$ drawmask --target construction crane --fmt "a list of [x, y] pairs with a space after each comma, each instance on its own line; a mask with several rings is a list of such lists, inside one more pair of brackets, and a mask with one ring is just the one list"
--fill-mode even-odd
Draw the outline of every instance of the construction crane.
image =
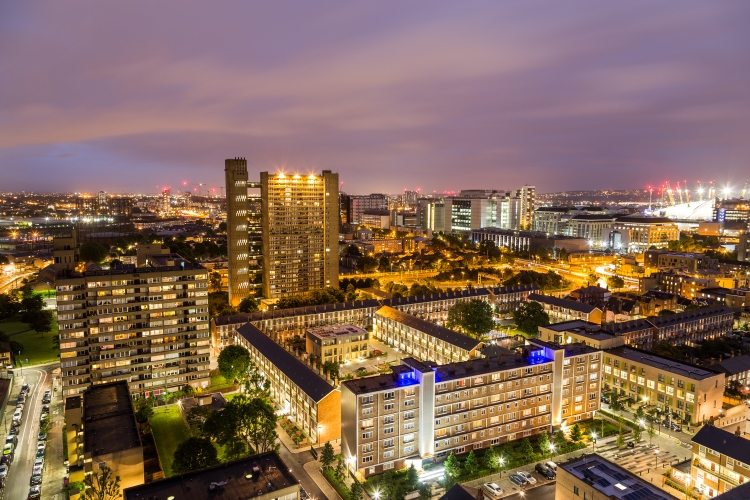
[[690, 191], [688, 188], [687, 180], [684, 180], [684, 184], [685, 202], [689, 205], [690, 203]]
[[675, 206], [675, 202], [672, 188], [671, 187], [669, 181], [666, 181], [666, 190], [669, 200], [671, 206]]
[[683, 204], [684, 202], [683, 200], [682, 189], [681, 189], [679, 181], [678, 181], [676, 185], [676, 191], [678, 195], [680, 204]]
[[698, 181], [698, 187], [696, 190], [698, 194], [699, 198], [699, 201], [703, 202], [703, 190], [702, 186], [701, 181]]
[[741, 192], [740, 198], [744, 200], [746, 196], [747, 189], [748, 183], [746, 182]]

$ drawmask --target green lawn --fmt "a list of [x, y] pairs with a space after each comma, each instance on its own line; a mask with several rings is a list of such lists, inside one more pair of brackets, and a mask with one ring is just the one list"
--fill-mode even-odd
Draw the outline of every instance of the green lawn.
[[173, 460], [173, 455], [178, 445], [190, 437], [190, 432], [187, 426], [182, 419], [178, 405], [172, 405], [155, 409], [150, 421], [152, 432], [158, 452], [161, 463], [166, 477], [172, 476], [172, 472], [171, 468]]
[[204, 390], [204, 392], [209, 392], [224, 388], [231, 387], [233, 384], [225, 379], [226, 378], [219, 374], [215, 374], [210, 377], [211, 382], [209, 387]]
[[41, 364], [59, 361], [59, 349], [52, 346], [52, 339], [58, 335], [58, 329], [57, 322], [53, 323], [51, 331], [43, 335], [29, 329], [27, 324], [19, 322], [2, 322], [0, 325], [0, 331], [9, 335], [11, 340], [21, 343], [24, 347], [20, 359], [26, 366], [25, 359], [29, 358], [29, 364]]

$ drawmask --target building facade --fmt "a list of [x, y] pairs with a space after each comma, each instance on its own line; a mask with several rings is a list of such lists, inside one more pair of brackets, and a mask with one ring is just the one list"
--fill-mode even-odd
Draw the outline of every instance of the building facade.
[[[210, 346], [207, 269], [191, 263], [160, 245], [139, 245], [136, 265], [116, 265], [107, 270], [92, 266], [86, 271], [67, 269], [65, 262], [60, 262], [56, 280], [57, 304], [61, 357], [61, 373], [64, 397], [78, 394], [93, 385], [123, 380], [128, 382], [131, 394], [147, 396], [180, 390], [186, 386], [205, 387], [209, 384], [209, 356]], [[70, 252], [68, 238], [55, 241], [55, 248], [62, 247], [57, 259], [64, 260]]]
[[283, 173], [271, 174], [261, 171], [261, 201], [263, 264], [263, 283], [264, 297], [272, 299], [302, 293], [312, 290], [338, 286], [338, 238], [339, 216], [338, 193], [338, 174], [323, 170], [321, 175], [287, 175]]
[[314, 328], [307, 331], [306, 336], [306, 352], [318, 359], [323, 363], [331, 362], [338, 363], [365, 357], [368, 353], [368, 345], [369, 333], [362, 328], [352, 325], [337, 326]]
[[724, 374], [718, 370], [698, 366], [653, 354], [648, 351], [627, 347], [618, 347], [604, 351], [604, 369], [603, 374], [604, 384], [609, 388], [618, 391], [621, 396], [631, 396], [635, 402], [645, 402], [658, 408], [663, 411], [667, 410], [678, 415], [680, 420], [690, 425], [700, 424], [719, 416], [722, 408], [725, 379]]
[[679, 230], [677, 225], [667, 218], [661, 217], [622, 216], [617, 218], [610, 229], [605, 229], [602, 234], [602, 245], [616, 251], [631, 253], [642, 253], [652, 247], [659, 249], [666, 249], [670, 241], [679, 240]]
[[726, 492], [740, 485], [747, 483], [750, 478], [750, 440], [713, 426], [703, 426], [692, 439], [692, 450], [691, 479], [694, 486], [710, 497]]

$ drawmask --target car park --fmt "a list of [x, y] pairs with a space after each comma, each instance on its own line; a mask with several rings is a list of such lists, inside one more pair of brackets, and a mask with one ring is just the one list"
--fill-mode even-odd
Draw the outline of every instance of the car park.
[[39, 485], [35, 485], [30, 488], [28, 496], [28, 500], [39, 500], [41, 497], [41, 486]]
[[491, 482], [482, 484], [482, 488], [487, 495], [494, 498], [498, 498], [505, 492], [498, 484]]
[[549, 461], [545, 463], [552, 471], [556, 472], [557, 466], [557, 464], [556, 463], [552, 461]]
[[509, 477], [510, 481], [511, 481], [517, 485], [522, 487], [527, 485], [528, 484], [529, 484], [524, 478], [516, 474], [510, 474]]
[[42, 475], [40, 474], [36, 475], [32, 475], [30, 481], [30, 486], [39, 485], [42, 483]]
[[539, 463], [535, 466], [535, 470], [544, 477], [550, 480], [555, 479], [556, 473], [544, 463]]
[[524, 471], [517, 471], [516, 474], [522, 477], [530, 484], [536, 484], [537, 480], [528, 472]]

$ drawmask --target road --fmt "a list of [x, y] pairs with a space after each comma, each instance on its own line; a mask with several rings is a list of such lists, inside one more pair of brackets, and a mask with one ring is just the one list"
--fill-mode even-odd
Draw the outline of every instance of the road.
[[555, 500], [556, 485], [555, 481], [547, 484], [521, 492], [515, 494], [507, 497], [504, 497], [503, 500]]
[[27, 277], [34, 273], [29, 272], [25, 273], [16, 274], [11, 276], [5, 276], [0, 279], [0, 293], [6, 293], [10, 291], [16, 287], [13, 285], [21, 286], [21, 280], [25, 277]]
[[4, 416], [4, 423], [9, 427], [22, 383], [22, 377], [29, 385], [30, 391], [23, 413], [15, 456], [10, 468], [6, 486], [0, 493], [0, 499], [7, 499], [11, 500], [24, 499], [28, 496], [31, 474], [36, 454], [37, 438], [42, 404], [41, 402], [44, 390], [50, 387], [50, 377], [45, 369], [35, 368], [23, 368], [23, 378], [20, 369], [16, 371], [16, 381], [12, 387], [7, 409]]
[[313, 481], [308, 473], [304, 470], [303, 465], [308, 462], [315, 460], [309, 451], [298, 453], [291, 453], [282, 442], [279, 451], [280, 456], [286, 465], [290, 468], [292, 473], [306, 491], [311, 498], [317, 500], [325, 499], [326, 497]]

